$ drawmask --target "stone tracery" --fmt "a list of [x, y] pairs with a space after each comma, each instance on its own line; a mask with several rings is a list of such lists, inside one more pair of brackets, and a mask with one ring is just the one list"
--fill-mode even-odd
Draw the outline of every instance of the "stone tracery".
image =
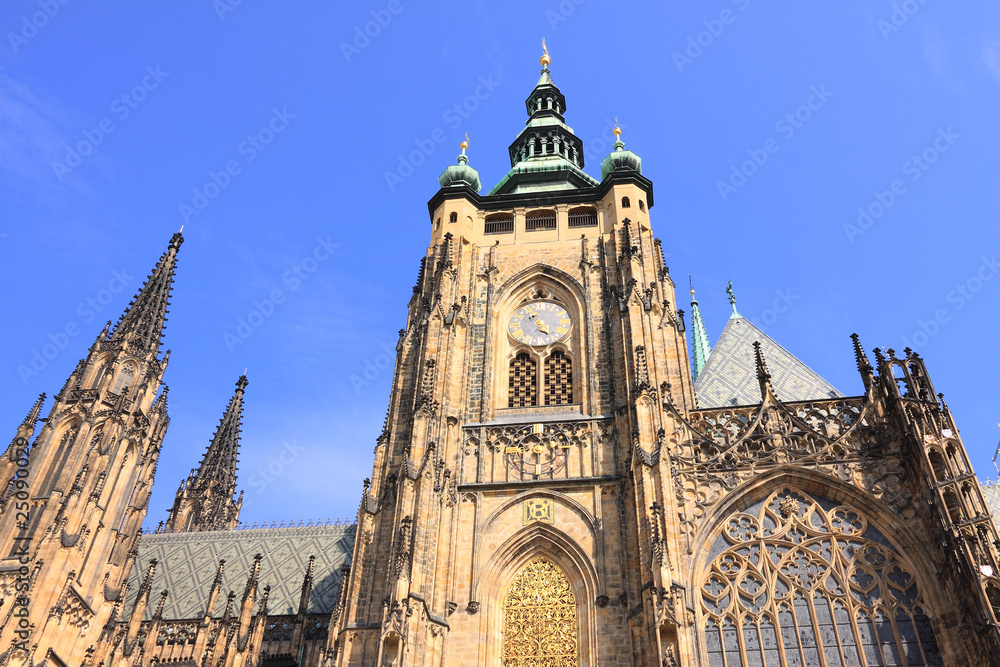
[[912, 567], [860, 510], [810, 495], [788, 486], [752, 507], [729, 516], [711, 549], [712, 559], [701, 578], [699, 594], [707, 654], [711, 665], [827, 665], [943, 665], [930, 620], [928, 607]]

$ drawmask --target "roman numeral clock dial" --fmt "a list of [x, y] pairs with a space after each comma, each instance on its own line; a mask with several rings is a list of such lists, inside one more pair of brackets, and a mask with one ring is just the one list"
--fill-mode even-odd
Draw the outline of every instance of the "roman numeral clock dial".
[[535, 301], [520, 307], [511, 315], [508, 326], [509, 333], [517, 341], [528, 345], [542, 347], [557, 341], [566, 336], [572, 323], [571, 319], [565, 308], [553, 302], [545, 301]]

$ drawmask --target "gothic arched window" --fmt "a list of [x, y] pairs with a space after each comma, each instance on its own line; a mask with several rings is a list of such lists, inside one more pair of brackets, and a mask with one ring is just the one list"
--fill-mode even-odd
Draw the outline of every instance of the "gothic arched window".
[[562, 351], [556, 351], [545, 361], [544, 382], [544, 405], [567, 405], [573, 403], [572, 384], [572, 367], [571, 362]]
[[949, 478], [946, 465], [940, 453], [936, 451], [931, 451], [929, 454], [929, 458], [936, 481], [939, 482]]
[[831, 665], [872, 666], [943, 665], [925, 602], [912, 568], [859, 510], [787, 488], [729, 518], [711, 553], [715, 555], [701, 581], [700, 596], [709, 666], [761, 665], [774, 666]]
[[509, 369], [509, 407], [525, 407], [537, 405], [537, 364], [527, 353], [520, 353], [511, 361]]
[[112, 391], [117, 394], [124, 393], [132, 383], [135, 376], [135, 366], [127, 362], [121, 370], [116, 380]]
[[543, 665], [557, 667], [575, 667], [579, 665], [577, 631], [577, 603], [570, 582], [560, 568], [543, 558], [537, 557], [525, 564], [517, 573], [510, 587], [504, 605], [502, 665], [506, 667], [530, 667]]

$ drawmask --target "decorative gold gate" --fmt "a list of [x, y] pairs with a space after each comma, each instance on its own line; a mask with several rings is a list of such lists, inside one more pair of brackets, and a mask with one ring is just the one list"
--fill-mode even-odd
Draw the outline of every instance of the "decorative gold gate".
[[577, 667], [579, 663], [578, 652], [576, 599], [568, 579], [558, 567], [544, 558], [538, 557], [525, 564], [514, 578], [505, 601], [503, 640], [503, 667]]

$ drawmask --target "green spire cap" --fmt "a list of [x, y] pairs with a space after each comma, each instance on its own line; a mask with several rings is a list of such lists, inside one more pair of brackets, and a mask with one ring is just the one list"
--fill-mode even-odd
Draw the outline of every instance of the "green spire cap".
[[628, 170], [635, 171], [641, 174], [641, 158], [633, 152], [625, 150], [625, 146], [621, 138], [622, 131], [619, 126], [616, 117], [613, 132], [616, 138], [612, 152], [601, 163], [602, 180], [614, 171], [621, 170]]
[[700, 310], [698, 301], [695, 297], [695, 291], [689, 273], [689, 281], [691, 298], [693, 337], [693, 350], [694, 362], [693, 375], [695, 380], [700, 375], [705, 366], [712, 351], [707, 333]]
[[450, 166], [443, 172], [439, 178], [439, 182], [442, 188], [454, 186], [468, 186], [478, 193], [481, 188], [481, 182], [477, 171], [468, 165], [468, 158], [466, 154], [466, 150], [469, 146], [469, 138], [467, 132], [464, 141], [460, 144], [461, 152], [457, 159], [457, 165]]

